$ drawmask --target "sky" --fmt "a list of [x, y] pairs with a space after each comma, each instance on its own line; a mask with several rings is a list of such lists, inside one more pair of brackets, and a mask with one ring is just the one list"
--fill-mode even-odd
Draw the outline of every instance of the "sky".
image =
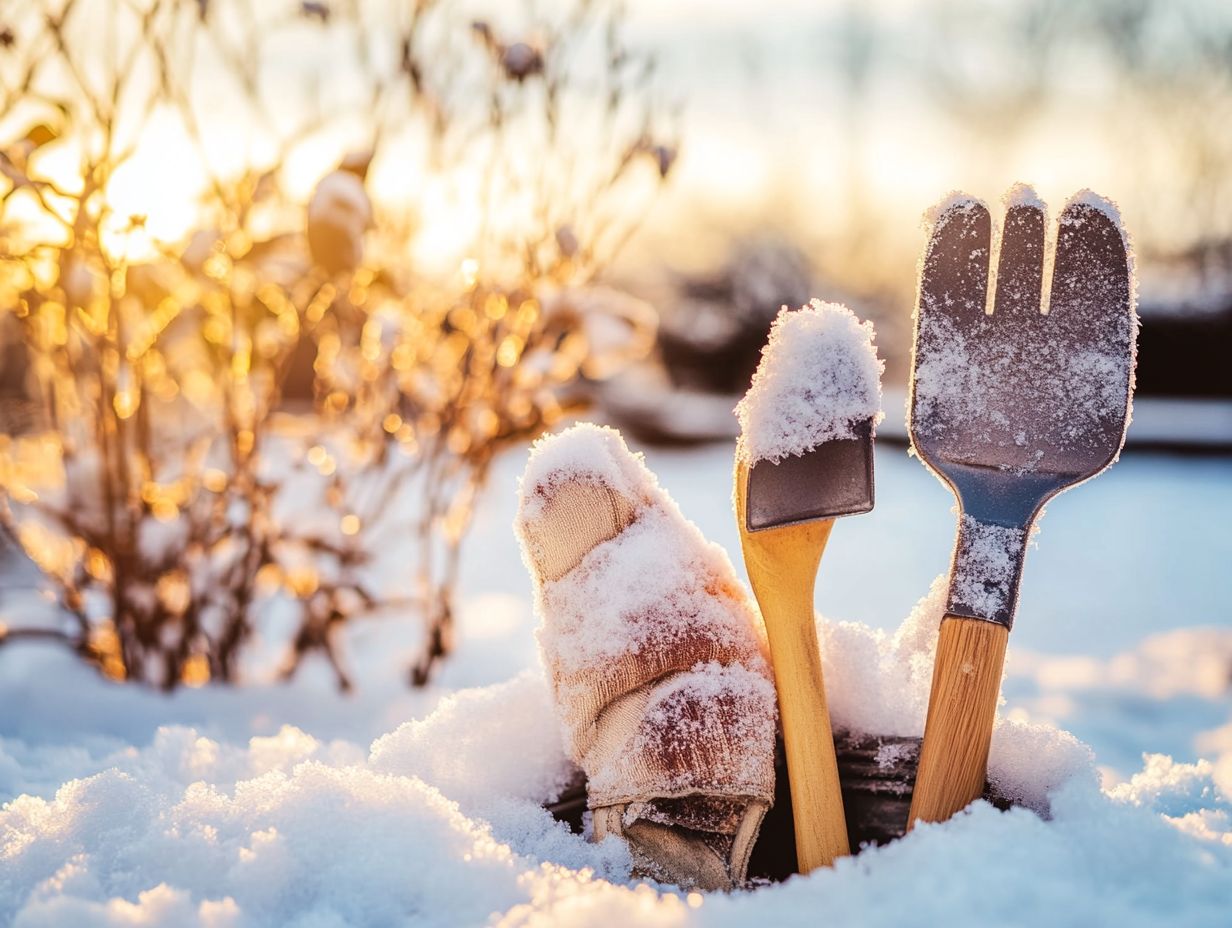
[[[672, 178], [626, 258], [634, 269], [652, 261], [686, 267], [712, 266], [741, 235], [784, 237], [801, 245], [838, 289], [866, 297], [902, 297], [920, 244], [919, 216], [950, 190], [961, 189], [994, 203], [1016, 181], [1032, 182], [1056, 213], [1068, 195], [1087, 186], [1119, 203], [1140, 250], [1146, 293], [1173, 283], [1162, 268], [1199, 243], [1232, 240], [1232, 80], [1217, 49], [1232, 38], [1232, 7], [1214, 0], [1155, 0], [1134, 6], [1143, 17], [1120, 16], [1118, 0], [1028, 0], [1010, 5], [977, 0], [883, 0], [830, 3], [632, 0], [625, 22], [628, 45], [654, 52], [659, 62], [653, 92], [681, 149]], [[420, 264], [455, 269], [481, 216], [481, 186], [472, 167], [456, 166], [453, 178], [434, 177], [413, 141], [401, 140], [392, 157], [374, 164], [371, 182], [379, 206], [413, 210], [423, 231], [410, 256]], [[173, 241], [188, 235], [202, 181], [185, 174], [193, 152], [174, 118], [156, 111], [133, 160], [110, 183], [118, 218], [146, 214], [151, 239]], [[274, 43], [270, 59], [271, 119], [292, 121], [302, 109], [295, 92], [310, 84], [342, 100], [353, 86], [346, 43], [302, 25]], [[314, 185], [368, 131], [363, 105], [349, 103], [330, 129], [298, 147], [281, 174], [291, 197], [306, 201]], [[227, 100], [224, 80], [206, 88], [204, 116], [212, 161], [224, 171], [269, 153]], [[511, 6], [469, 0], [451, 7], [463, 32], [472, 15], [512, 23]], [[73, 174], [77, 153], [66, 143], [47, 153], [44, 169], [61, 178]], [[1112, 43], [1114, 28], [1131, 30], [1131, 38]], [[548, 0], [540, 9], [560, 8], [564, 0]]]

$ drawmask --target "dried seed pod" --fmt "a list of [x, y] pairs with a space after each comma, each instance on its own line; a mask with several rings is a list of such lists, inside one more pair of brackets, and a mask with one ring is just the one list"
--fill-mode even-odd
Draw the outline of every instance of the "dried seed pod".
[[515, 81], [521, 82], [532, 76], [542, 73], [544, 65], [542, 53], [537, 49], [526, 43], [519, 42], [506, 46], [501, 57], [501, 63], [507, 77]]
[[330, 273], [354, 271], [362, 263], [364, 234], [372, 221], [372, 205], [361, 179], [354, 172], [339, 169], [326, 176], [318, 185], [308, 206], [307, 229], [310, 251], [317, 264]]

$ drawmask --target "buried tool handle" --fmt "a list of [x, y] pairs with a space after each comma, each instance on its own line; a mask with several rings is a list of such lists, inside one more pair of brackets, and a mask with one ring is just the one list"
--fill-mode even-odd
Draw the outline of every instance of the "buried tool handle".
[[833, 524], [831, 519], [749, 533], [745, 524], [745, 471], [737, 472], [737, 514], [746, 569], [764, 619], [774, 671], [790, 785], [799, 871], [805, 873], [850, 853], [835, 750], [824, 687], [813, 605], [813, 590], [818, 563]]
[[908, 821], [909, 830], [917, 820], [942, 822], [980, 796], [984, 790], [989, 749], [1009, 630], [1003, 624], [946, 614], [941, 624], [924, 736]]
[[[775, 676], [793, 808], [798, 864], [801, 874], [832, 863], [836, 858], [850, 853], [835, 748], [825, 696], [811, 594], [806, 602], [788, 603], [773, 595], [765, 599], [759, 596], [766, 622]], [[794, 617], [770, 618], [779, 609], [794, 612]]]

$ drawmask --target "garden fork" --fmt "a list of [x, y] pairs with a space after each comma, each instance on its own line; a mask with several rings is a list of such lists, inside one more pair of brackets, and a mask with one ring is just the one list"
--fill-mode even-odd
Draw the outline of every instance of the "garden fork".
[[1014, 617], [1026, 543], [1033, 523], [1047, 500], [1111, 466], [1121, 449], [1130, 413], [1136, 333], [1131, 259], [1115, 206], [1086, 191], [1069, 200], [1060, 217], [1048, 304], [1043, 305], [1046, 219], [1043, 205], [1027, 187], [1018, 186], [1009, 193], [991, 301], [987, 300], [992, 239], [989, 210], [976, 199], [956, 195], [938, 208], [920, 273], [909, 427], [916, 453], [958, 498], [960, 513], [945, 616], [942, 620], [925, 731], [909, 822], [946, 820], [982, 793], [1008, 634]]

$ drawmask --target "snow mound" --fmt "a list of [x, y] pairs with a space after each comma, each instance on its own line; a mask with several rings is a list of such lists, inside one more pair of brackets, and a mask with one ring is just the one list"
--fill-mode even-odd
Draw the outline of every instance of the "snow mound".
[[[561, 766], [543, 680], [530, 672], [506, 684], [454, 695], [430, 715], [374, 742], [368, 760], [313, 756], [309, 735], [284, 730], [273, 764], [265, 738], [211, 754], [191, 731], [172, 732], [147, 749], [133, 749], [130, 772], [114, 768], [63, 785], [52, 798], [19, 797], [0, 811], [0, 922], [22, 928], [69, 926], [248, 926], [645, 925], [811, 924], [823, 906], [831, 923], [873, 926], [934, 923], [1021, 924], [1067, 923], [1224, 925], [1232, 896], [1232, 806], [1215, 785], [1209, 763], [1181, 764], [1156, 756], [1127, 784], [1102, 794], [1089, 774], [1071, 775], [1073, 744], [1054, 729], [1002, 725], [994, 742], [994, 768], [1012, 753], [1037, 784], [1048, 776], [1049, 821], [1021, 808], [1002, 814], [981, 801], [946, 824], [921, 826], [903, 840], [841, 860], [836, 867], [752, 892], [704, 895], [628, 880], [629, 863], [618, 841], [594, 845], [567, 831], [538, 806], [541, 792], [552, 789]], [[242, 774], [233, 785], [212, 783], [224, 766]]]
[[737, 453], [749, 466], [765, 459], [776, 463], [785, 457], [803, 454], [825, 441], [856, 438], [856, 426], [870, 419], [874, 425], [882, 420], [880, 379], [885, 363], [877, 357], [872, 322], [860, 322], [847, 307], [814, 299], [799, 310], [782, 309], [774, 321], [749, 391], [735, 409], [742, 430]]
[[246, 748], [219, 745], [187, 729], [161, 729], [150, 748], [128, 750], [126, 762], [62, 786], [51, 798], [19, 796], [0, 811], [0, 924], [20, 926], [344, 926], [484, 924], [490, 916], [530, 899], [525, 883], [546, 860], [575, 872], [627, 880], [630, 865], [620, 844], [591, 845], [556, 822], [541, 806], [566, 772], [542, 679], [529, 672], [506, 684], [451, 695], [433, 713], [375, 741], [367, 761], [359, 751], [331, 751], [298, 729], [285, 728], [274, 738], [253, 738]]
[[[836, 729], [881, 736], [923, 737], [938, 635], [946, 604], [947, 577], [939, 576], [897, 631], [891, 635], [858, 623], [819, 621], [818, 629], [831, 721]], [[1091, 750], [1067, 732], [1054, 727], [1002, 716], [997, 719], [990, 752], [988, 777], [1000, 795], [1044, 815], [1049, 813], [1049, 794], [1064, 783], [1076, 781], [1096, 782]]]
[[827, 698], [833, 727], [859, 733], [905, 737], [922, 736], [932, 676], [932, 666], [947, 589], [945, 578], [938, 578], [894, 635], [858, 623], [819, 621], [818, 630]]
[[564, 754], [556, 726], [541, 724], [553, 712], [542, 677], [534, 671], [526, 671], [504, 684], [461, 691], [444, 698], [430, 715], [422, 719], [410, 721], [371, 743], [369, 765], [383, 773], [419, 777], [447, 792], [456, 801], [469, 809], [479, 807], [494, 796], [541, 801], [555, 798], [573, 772]]

